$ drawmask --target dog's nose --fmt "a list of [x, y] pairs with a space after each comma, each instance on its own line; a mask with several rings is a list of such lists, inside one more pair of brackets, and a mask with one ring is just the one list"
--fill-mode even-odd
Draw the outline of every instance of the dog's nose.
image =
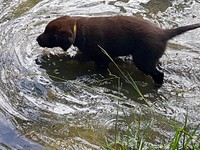
[[41, 47], [44, 47], [44, 42], [42, 42], [42, 40], [41, 36], [38, 36], [36, 39], [36, 40]]
[[36, 40], [41, 47], [48, 47], [48, 38], [47, 40], [46, 36], [43, 35], [45, 34], [43, 34], [39, 35], [36, 39]]
[[36, 40], [37, 41], [39, 45], [43, 47], [44, 43], [43, 39], [42, 39], [41, 35], [37, 37]]

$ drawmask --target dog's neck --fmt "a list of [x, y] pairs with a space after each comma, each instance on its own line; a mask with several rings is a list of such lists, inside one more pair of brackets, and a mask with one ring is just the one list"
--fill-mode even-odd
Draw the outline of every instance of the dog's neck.
[[74, 28], [73, 26], [74, 39], [73, 44], [74, 44], [76, 39], [77, 33], [77, 24], [75, 19]]

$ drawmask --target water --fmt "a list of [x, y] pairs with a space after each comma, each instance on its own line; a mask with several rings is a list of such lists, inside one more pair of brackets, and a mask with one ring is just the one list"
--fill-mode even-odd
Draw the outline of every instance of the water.
[[141, 118], [142, 124], [142, 133], [147, 142], [155, 144], [168, 143], [174, 134], [174, 128], [170, 122], [175, 122], [178, 124], [184, 123], [184, 115], [188, 113], [189, 123], [189, 128], [192, 129], [200, 122], [200, 78], [200, 29], [196, 29], [169, 41], [166, 53], [162, 58], [162, 67], [165, 74], [165, 83], [160, 89], [156, 89], [150, 77], [146, 76], [141, 72], [130, 62], [118, 62], [119, 67], [125, 72], [129, 72], [152, 107], [148, 107], [138, 94], [124, 78], [117, 78], [122, 77], [114, 65], [110, 64], [110, 72], [105, 72], [100, 74], [95, 71], [94, 63], [92, 62], [81, 64], [75, 61], [66, 60], [61, 49], [57, 48], [52, 50], [39, 47], [35, 39], [41, 33], [48, 22], [62, 15], [100, 16], [111, 15], [134, 15], [148, 19], [164, 28], [170, 28], [188, 24], [200, 22], [200, 2], [192, 0], [185, 1], [181, 0], [171, 1], [167, 0], [163, 1], [147, 0], [118, 0], [120, 1], [98, 0], [70, 0], [66, 1], [58, 0], [47, 1], [33, 0], [23, 1], [1, 0], [0, 11], [0, 89], [0, 149], [72, 149], [102, 149], [105, 144], [105, 135], [109, 139], [114, 139], [116, 119], [118, 113], [118, 126], [121, 132], [126, 131], [127, 125], [127, 121], [134, 129], [137, 118]]

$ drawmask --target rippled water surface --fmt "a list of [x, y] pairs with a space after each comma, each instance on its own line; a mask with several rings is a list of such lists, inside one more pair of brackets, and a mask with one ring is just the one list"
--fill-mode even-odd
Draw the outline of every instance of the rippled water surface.
[[[109, 72], [97, 73], [93, 62], [81, 64], [72, 60], [66, 59], [61, 49], [57, 48], [49, 49], [40, 48], [35, 39], [42, 32], [49, 21], [63, 15], [82, 16], [129, 15], [133, 15], [151, 20], [159, 26], [165, 28], [171, 28], [183, 25], [200, 22], [200, 2], [193, 0], [164, 0], [162, 1], [150, 0], [69, 0], [0, 0], [0, 149], [59, 149], [63, 148], [68, 149], [104, 149], [106, 143], [105, 136], [108, 139], [114, 139], [114, 135], [127, 130], [127, 123], [134, 128], [136, 120], [140, 117], [141, 123], [142, 135], [147, 142], [154, 144], [168, 143], [174, 134], [175, 129], [171, 122], [178, 124], [183, 124], [185, 114], [188, 114], [188, 124], [191, 131], [200, 121], [200, 29], [194, 30], [175, 38], [169, 41], [166, 53], [161, 60], [165, 78], [164, 85], [159, 89], [155, 88], [151, 78], [146, 76], [136, 68], [133, 64], [128, 61], [119, 61], [118, 65], [125, 72], [129, 72], [150, 105], [148, 107], [140, 96], [120, 73], [112, 63], [109, 67]], [[73, 53], [75, 48], [71, 48], [69, 53]], [[118, 125], [118, 130], [115, 130], [116, 124]]]

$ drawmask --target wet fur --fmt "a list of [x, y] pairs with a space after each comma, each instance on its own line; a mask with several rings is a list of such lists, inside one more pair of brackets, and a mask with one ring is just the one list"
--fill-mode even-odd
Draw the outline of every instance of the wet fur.
[[[146, 74], [151, 76], [156, 84], [160, 86], [163, 84], [164, 73], [157, 69], [157, 65], [164, 52], [165, 52], [167, 41], [172, 38], [187, 31], [200, 27], [200, 24], [196, 24], [187, 26], [180, 27], [173, 29], [163, 29], [150, 22], [146, 20], [130, 16], [97, 17], [76, 17], [64, 16], [50, 22], [46, 27], [44, 33], [38, 36], [37, 40], [40, 46], [45, 47], [53, 48], [54, 47], [61, 47], [65, 51], [72, 45], [76, 46], [83, 54], [86, 59], [95, 61], [97, 67], [107, 67], [110, 61], [108, 57], [103, 54], [98, 45], [105, 49], [112, 58], [119, 56], [123, 56], [131, 54], [133, 56], [133, 60], [138, 69], [142, 71]], [[77, 27], [77, 31], [73, 31], [75, 26]]]

